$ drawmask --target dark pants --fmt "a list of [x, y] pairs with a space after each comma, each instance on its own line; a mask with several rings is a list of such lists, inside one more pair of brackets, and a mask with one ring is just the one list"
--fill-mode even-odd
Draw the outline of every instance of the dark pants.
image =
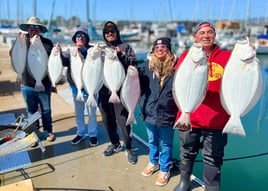
[[180, 144], [180, 157], [183, 164], [184, 162], [183, 169], [182, 173], [191, 174], [192, 172], [193, 164], [197, 156], [200, 148], [201, 149], [204, 163], [204, 179], [205, 185], [216, 185], [220, 183], [220, 173], [221, 167], [223, 163], [224, 149], [227, 143], [227, 134], [222, 134], [222, 130], [217, 130], [203, 129], [193, 128], [192, 131], [183, 131], [179, 130], [179, 137], [181, 141]]
[[121, 103], [116, 104], [110, 103], [108, 101], [111, 95], [109, 91], [106, 87], [103, 87], [100, 92], [99, 94], [98, 101], [98, 106], [101, 113], [102, 117], [103, 124], [105, 128], [109, 138], [112, 144], [116, 144], [119, 143], [119, 136], [117, 132], [117, 127], [119, 128], [124, 145], [126, 149], [131, 149], [131, 144], [132, 140], [131, 135], [131, 127], [130, 125], [126, 126], [127, 116], [128, 118], [128, 113], [127, 111]]

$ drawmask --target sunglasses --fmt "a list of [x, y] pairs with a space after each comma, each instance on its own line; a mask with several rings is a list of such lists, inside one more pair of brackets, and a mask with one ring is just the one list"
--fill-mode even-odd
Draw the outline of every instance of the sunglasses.
[[109, 31], [106, 31], [103, 33], [107, 34], [111, 33], [114, 34], [116, 32], [112, 30]]
[[80, 37], [85, 38], [87, 36], [84, 34], [76, 34], [76, 37]]
[[41, 27], [37, 25], [29, 25], [30, 29], [31, 28], [39, 29]]

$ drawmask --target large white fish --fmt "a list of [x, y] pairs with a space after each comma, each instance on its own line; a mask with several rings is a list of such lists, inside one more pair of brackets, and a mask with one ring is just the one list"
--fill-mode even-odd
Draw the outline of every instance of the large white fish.
[[191, 130], [192, 128], [190, 119], [190, 115], [202, 102], [205, 97], [207, 89], [208, 79], [208, 66], [206, 61], [206, 57], [201, 44], [194, 43], [190, 49], [187, 55], [178, 68], [175, 73], [173, 84], [173, 95], [175, 102], [182, 113], [180, 117], [174, 126], [174, 128], [185, 130]]
[[120, 100], [117, 94], [117, 92], [120, 88], [125, 78], [125, 72], [124, 68], [122, 64], [119, 60], [117, 56], [116, 50], [114, 50], [110, 48], [106, 48], [105, 51], [105, 58], [103, 71], [104, 73], [104, 83], [112, 93], [110, 98], [109, 101], [109, 102], [114, 103], [120, 103]]
[[47, 72], [48, 56], [46, 51], [41, 41], [40, 36], [36, 35], [31, 39], [31, 40], [27, 58], [28, 60], [28, 65], [29, 71], [32, 75], [35, 80], [36, 80], [35, 87], [34, 86], [35, 91], [44, 91], [45, 89], [44, 85], [42, 83], [43, 78], [46, 76]]
[[71, 75], [74, 82], [78, 91], [77, 94], [76, 100], [80, 101], [84, 101], [82, 93], [82, 87], [83, 89], [82, 80], [82, 72], [83, 64], [84, 60], [82, 56], [78, 50], [76, 46], [69, 46], [70, 53], [71, 59], [71, 65], [70, 63], [71, 69]]
[[83, 85], [85, 89], [89, 95], [87, 100], [86, 105], [90, 107], [97, 107], [97, 103], [94, 97], [98, 92], [102, 86], [103, 84], [103, 64], [101, 56], [101, 48], [98, 47], [98, 45], [96, 45], [87, 50], [87, 55], [82, 71], [82, 79]]
[[21, 81], [22, 79], [22, 74], [24, 71], [26, 64], [27, 51], [27, 47], [25, 37], [23, 34], [19, 33], [13, 46], [11, 52], [11, 62], [14, 69], [17, 74], [17, 81]]
[[223, 133], [238, 134], [236, 135], [246, 136], [240, 117], [245, 115], [249, 110], [253, 108], [258, 101], [262, 93], [262, 77], [259, 64], [259, 61], [256, 57], [256, 52], [253, 48], [249, 43], [248, 39], [245, 40], [237, 41], [230, 57], [224, 71], [221, 84], [221, 102], [226, 111], [230, 116], [230, 118], [223, 130]]
[[53, 48], [48, 60], [48, 71], [49, 77], [52, 83], [52, 87], [56, 87], [56, 83], [61, 79], [62, 70], [63, 70], [62, 60], [60, 54], [60, 50], [55, 47]]
[[129, 66], [126, 77], [123, 83], [121, 90], [121, 101], [124, 106], [127, 110], [129, 112], [127, 122], [126, 120], [126, 125], [135, 124], [137, 124], [135, 117], [134, 112], [137, 106], [139, 100], [140, 94], [140, 82], [139, 78], [138, 71], [134, 66]]

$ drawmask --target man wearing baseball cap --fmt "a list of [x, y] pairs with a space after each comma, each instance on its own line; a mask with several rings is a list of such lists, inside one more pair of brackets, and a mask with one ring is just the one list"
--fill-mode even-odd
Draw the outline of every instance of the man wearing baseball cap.
[[[196, 25], [193, 30], [193, 36], [196, 43], [202, 44], [206, 56], [207, 64], [209, 65], [207, 93], [203, 102], [190, 116], [192, 124], [192, 131], [182, 126], [176, 127], [179, 131], [180, 145], [180, 157], [181, 161], [180, 166], [180, 183], [175, 187], [174, 191], [188, 191], [191, 187], [191, 182], [190, 178], [193, 170], [194, 163], [200, 148], [203, 156], [204, 167], [203, 178], [205, 185], [205, 191], [220, 191], [221, 167], [223, 163], [224, 149], [227, 143], [227, 135], [222, 133], [222, 131], [229, 118], [229, 116], [224, 109], [220, 101], [220, 94], [221, 80], [223, 73], [223, 71], [231, 54], [231, 52], [227, 50], [221, 50], [218, 45], [215, 44], [215, 40], [216, 34], [214, 25], [206, 20]], [[189, 52], [187, 49], [180, 57], [176, 66], [176, 70]], [[182, 112], [178, 112], [177, 121], [180, 116]]]

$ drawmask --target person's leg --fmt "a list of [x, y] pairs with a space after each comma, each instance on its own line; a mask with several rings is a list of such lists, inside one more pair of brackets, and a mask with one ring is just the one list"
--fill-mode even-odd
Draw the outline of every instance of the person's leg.
[[89, 107], [87, 108], [89, 117], [88, 124], [88, 131], [89, 137], [97, 137], [97, 117], [96, 112], [97, 108], [95, 107]]
[[160, 156], [160, 171], [164, 172], [168, 172], [170, 168], [172, 157], [173, 141], [174, 135], [174, 131], [173, 127], [165, 127], [161, 128], [162, 127], [158, 128], [160, 133], [160, 142], [162, 149]]
[[73, 100], [75, 112], [75, 115], [77, 127], [77, 132], [76, 134], [82, 137], [84, 137], [86, 133], [85, 124], [85, 118], [84, 111], [85, 105], [84, 107], [84, 102], [76, 100], [76, 96], [78, 95], [74, 94], [73, 95]]
[[193, 128], [192, 131], [185, 131], [179, 130], [180, 146], [180, 157], [181, 161], [180, 166], [180, 181], [178, 185], [174, 188], [174, 191], [186, 191], [190, 190], [191, 186], [191, 182], [190, 178], [193, 170], [193, 167], [195, 159], [198, 154], [201, 145], [200, 140], [201, 135], [202, 137], [202, 133], [199, 129]]
[[202, 152], [204, 163], [204, 170], [203, 175], [205, 186], [207, 191], [220, 191], [221, 167], [223, 163], [224, 149], [227, 143], [227, 136], [226, 134], [222, 134], [222, 130], [204, 130], [204, 135]]

